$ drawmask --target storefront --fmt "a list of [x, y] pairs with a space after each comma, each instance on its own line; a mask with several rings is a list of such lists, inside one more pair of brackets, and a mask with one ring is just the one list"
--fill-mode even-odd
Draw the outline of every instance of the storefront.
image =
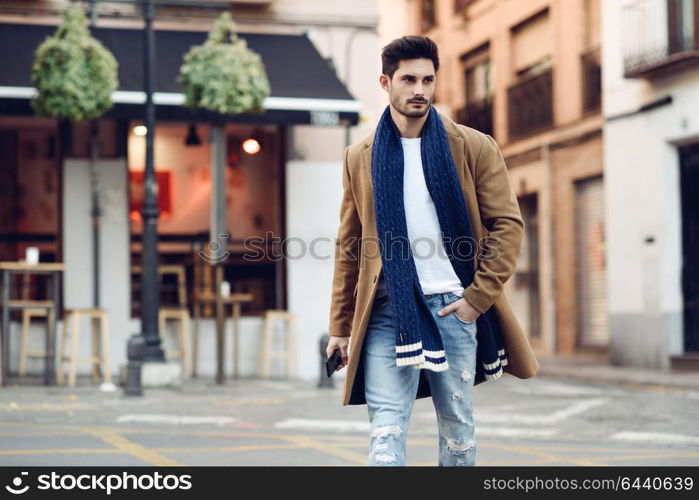
[[[313, 125], [323, 127], [348, 127], [358, 123], [359, 106], [305, 35], [241, 34], [250, 48], [262, 56], [272, 89], [262, 114], [223, 116], [184, 108], [177, 77], [184, 52], [207, 37], [204, 32], [156, 31], [157, 80], [154, 101], [156, 105], [155, 164], [159, 192], [159, 262], [184, 268], [187, 301], [196, 287], [211, 287], [211, 271], [202, 256], [208, 246], [211, 190], [209, 129], [214, 122], [225, 122], [227, 149], [227, 212], [229, 226], [225, 278], [231, 285], [231, 291], [253, 293], [254, 301], [243, 306], [243, 315], [259, 315], [264, 309], [287, 308], [287, 272], [285, 259], [274, 258], [273, 251], [261, 258], [245, 259], [246, 239], [257, 238], [257, 246], [270, 249], [286, 235], [288, 141], [295, 125]], [[0, 202], [3, 216], [0, 225], [0, 260], [21, 260], [27, 246], [39, 246], [42, 261], [65, 262], [64, 304], [70, 307], [88, 306], [93, 296], [91, 196], [89, 173], [89, 123], [62, 123], [34, 116], [30, 101], [35, 92], [29, 83], [34, 49], [56, 28], [52, 26], [0, 24], [0, 59], [6, 62], [0, 77]], [[122, 363], [126, 337], [137, 330], [141, 238], [140, 197], [145, 159], [142, 31], [100, 28], [92, 30], [119, 61], [119, 90], [113, 94], [114, 107], [99, 121], [99, 187], [101, 209], [98, 283], [102, 306], [109, 311], [112, 327], [111, 349], [117, 366]], [[178, 284], [164, 279], [161, 301], [178, 300]]]

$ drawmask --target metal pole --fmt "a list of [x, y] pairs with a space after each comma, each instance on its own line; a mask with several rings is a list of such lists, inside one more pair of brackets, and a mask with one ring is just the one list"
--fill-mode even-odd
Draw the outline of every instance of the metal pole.
[[221, 295], [221, 283], [223, 279], [223, 267], [228, 255], [228, 242], [226, 196], [226, 133], [225, 124], [221, 122], [212, 123], [211, 134], [211, 179], [212, 187], [211, 194], [210, 250], [214, 244], [214, 252], [211, 262], [215, 267], [216, 328], [217, 348], [217, 359], [216, 380], [217, 384], [223, 384], [225, 380], [225, 323], [223, 299]]
[[91, 210], [92, 220], [93, 279], [93, 307], [100, 308], [100, 225], [102, 213], [100, 204], [99, 179], [97, 169], [97, 164], [99, 155], [98, 146], [98, 120], [90, 120], [90, 144], [91, 148], [90, 165], [91, 195], [92, 206]]
[[155, 13], [154, 0], [144, 0], [145, 35], [144, 40], [144, 67], [146, 102], [146, 163], [144, 182], [144, 196], [143, 207], [141, 212], [143, 221], [142, 276], [142, 305], [141, 309], [142, 333], [146, 345], [144, 355], [144, 361], [165, 361], [164, 353], [161, 347], [161, 340], [159, 336], [158, 314], [160, 306], [159, 295], [159, 282], [158, 267], [159, 263], [157, 243], [157, 225], [159, 210], [156, 202], [157, 186], [154, 165], [154, 150], [155, 108], [152, 97], [155, 78], [155, 37], [153, 29], [153, 20]]
[[223, 280], [223, 265], [219, 262], [215, 267], [216, 306], [216, 328], [217, 350], [217, 358], [216, 383], [220, 385], [225, 384], [225, 322], [223, 298], [221, 294], [221, 284]]

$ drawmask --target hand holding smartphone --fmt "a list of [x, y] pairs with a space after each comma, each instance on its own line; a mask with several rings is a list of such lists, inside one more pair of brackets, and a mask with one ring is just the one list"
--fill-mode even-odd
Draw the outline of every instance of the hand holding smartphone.
[[342, 361], [342, 357], [341, 352], [338, 347], [326, 361], [325, 366], [326, 364], [326, 369], [327, 377], [331, 377], [338, 367]]

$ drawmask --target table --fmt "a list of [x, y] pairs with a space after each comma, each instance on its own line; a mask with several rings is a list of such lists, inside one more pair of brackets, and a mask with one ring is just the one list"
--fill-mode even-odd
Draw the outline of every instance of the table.
[[[46, 358], [44, 368], [44, 385], [53, 385], [55, 372], [54, 363], [55, 355], [56, 323], [60, 299], [60, 279], [64, 270], [64, 263], [48, 263], [28, 264], [24, 262], [0, 262], [0, 307], [1, 311], [0, 328], [0, 383], [4, 386], [8, 386], [8, 372], [10, 356], [10, 313], [11, 309], [44, 308], [53, 310], [53, 316], [49, 315], [48, 329], [46, 337]], [[34, 274], [47, 275], [52, 278], [52, 300], [11, 300], [10, 293], [11, 278], [12, 274]]]
[[[252, 294], [248, 293], [233, 293], [221, 300], [224, 307], [229, 304], [233, 306], [232, 311], [233, 359], [233, 378], [239, 378], [239, 340], [238, 329], [242, 303], [251, 302], [254, 298]], [[194, 344], [193, 355], [192, 376], [196, 377], [199, 336], [199, 322], [201, 315], [201, 306], [204, 304], [216, 304], [217, 300], [213, 294], [197, 296], [194, 301], [194, 314], [195, 318], [194, 331]], [[219, 349], [223, 351], [223, 339], [220, 339]]]

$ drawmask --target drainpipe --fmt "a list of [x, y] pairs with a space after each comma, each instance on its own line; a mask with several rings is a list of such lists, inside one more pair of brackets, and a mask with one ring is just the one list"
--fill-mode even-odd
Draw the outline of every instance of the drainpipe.
[[548, 300], [547, 309], [550, 327], [550, 336], [549, 351], [552, 355], [556, 355], [558, 343], [557, 332], [557, 313], [556, 290], [557, 278], [556, 274], [555, 243], [554, 204], [555, 206], [555, 182], [553, 166], [550, 155], [550, 145], [547, 143], [541, 147], [542, 158], [546, 167], [549, 185], [550, 200], [549, 221], [549, 239], [548, 244], [551, 257], [552, 266], [551, 273], [551, 293]]

